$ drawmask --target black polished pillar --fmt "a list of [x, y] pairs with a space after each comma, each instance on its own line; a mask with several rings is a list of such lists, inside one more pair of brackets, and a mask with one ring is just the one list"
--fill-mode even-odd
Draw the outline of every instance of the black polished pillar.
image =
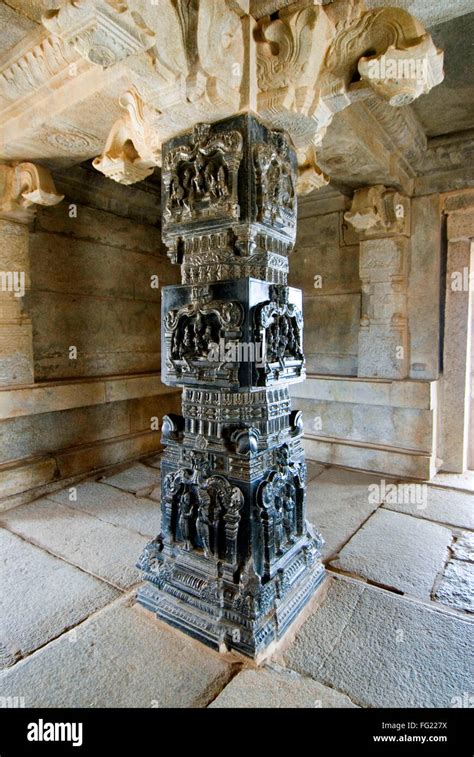
[[302, 414], [291, 410], [289, 383], [304, 380], [302, 292], [287, 286], [288, 257], [294, 245], [296, 229], [296, 157], [284, 134], [269, 130], [250, 115], [242, 115], [216, 124], [196, 126], [193, 132], [172, 140], [164, 146], [162, 180], [163, 237], [173, 261], [181, 265], [182, 285], [164, 288], [162, 299], [162, 378], [165, 384], [183, 387], [182, 416], [165, 416], [163, 430], [161, 534], [147, 546], [139, 562], [148, 582], [138, 593], [139, 602], [165, 621], [216, 648], [229, 648], [257, 657], [273, 641], [279, 640], [323, 580], [324, 571], [319, 558], [322, 539], [305, 521], [306, 473], [302, 443]]

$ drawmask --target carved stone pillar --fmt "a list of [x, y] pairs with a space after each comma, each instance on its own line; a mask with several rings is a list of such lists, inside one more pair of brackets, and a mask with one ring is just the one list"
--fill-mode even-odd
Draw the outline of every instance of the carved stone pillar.
[[31, 321], [25, 312], [23, 299], [30, 285], [29, 246], [29, 233], [28, 224], [33, 220], [36, 204], [51, 205], [61, 201], [62, 196], [57, 194], [51, 178], [45, 169], [29, 163], [22, 163], [12, 166], [0, 165], [0, 385], [33, 383], [34, 379], [33, 360], [32, 327]]
[[183, 386], [182, 416], [168, 416], [163, 422], [163, 439], [167, 446], [162, 463], [162, 533], [146, 547], [139, 564], [148, 582], [138, 593], [139, 602], [166, 622], [219, 649], [230, 648], [255, 657], [282, 636], [325, 577], [319, 557], [322, 540], [305, 521], [305, 471], [301, 414], [291, 410], [288, 384], [304, 379], [302, 300], [300, 291], [287, 286], [288, 258], [295, 240], [297, 163], [295, 152], [283, 132], [271, 131], [252, 116], [244, 115], [209, 125], [200, 124], [192, 131], [164, 144], [162, 180], [163, 234], [171, 259], [181, 265], [182, 285], [164, 288], [162, 300], [163, 317], [162, 378], [166, 384]]
[[407, 302], [410, 222], [410, 204], [407, 198], [395, 191], [381, 186], [377, 186], [356, 191], [351, 210], [345, 214], [345, 220], [357, 231], [360, 242], [360, 275], [362, 282], [362, 309], [359, 334], [358, 375], [362, 377], [379, 377], [395, 379], [407, 378], [409, 369], [409, 352]]

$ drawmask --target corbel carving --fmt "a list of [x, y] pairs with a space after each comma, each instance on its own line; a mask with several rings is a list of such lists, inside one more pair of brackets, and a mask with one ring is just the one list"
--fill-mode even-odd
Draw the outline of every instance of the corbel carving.
[[308, 194], [314, 190], [319, 189], [327, 185], [330, 179], [317, 165], [316, 150], [312, 143], [307, 150], [298, 151], [298, 168], [297, 191], [298, 195], [303, 195]]
[[[443, 53], [437, 49], [422, 25], [407, 12], [396, 8], [387, 8], [364, 12], [363, 3], [356, 1], [316, 6], [303, 1], [279, 10], [278, 17], [263, 17], [257, 24], [257, 70], [259, 114], [273, 127], [282, 128], [288, 132], [298, 150], [301, 172], [299, 192], [304, 193], [322, 185], [322, 172], [317, 164], [315, 153], [335, 115], [353, 103], [377, 95], [393, 106], [405, 106], [443, 80]], [[397, 76], [400, 71], [406, 75]]]
[[[443, 56], [421, 24], [405, 11], [395, 8], [365, 11], [361, 0], [343, 0], [339, 3], [318, 3], [302, 0], [277, 9], [271, 15], [259, 16], [251, 39], [244, 34], [244, 21], [248, 32], [248, 17], [244, 0], [201, 0], [197, 2], [163, 0], [159, 22], [149, 50], [150, 67], [154, 72], [138, 86], [148, 106], [125, 103], [129, 115], [115, 124], [109, 137], [103, 157], [95, 162], [97, 168], [118, 181], [129, 183], [143, 179], [160, 161], [160, 141], [169, 139], [201, 122], [213, 123], [250, 106], [245, 94], [256, 78], [258, 115], [267, 126], [288, 132], [298, 153], [300, 169], [298, 192], [304, 193], [324, 185], [327, 180], [317, 161], [316, 153], [335, 115], [352, 104], [378, 98], [392, 106], [405, 105], [440, 82], [443, 77]], [[52, 13], [50, 25], [69, 18], [76, 3], [90, 5], [93, 0], [71, 0], [66, 7]], [[108, 6], [108, 16], [118, 11], [104, 0], [98, 0], [98, 7]]]
[[334, 35], [334, 27], [321, 6], [301, 2], [280, 10], [277, 19], [269, 16], [260, 19], [256, 31], [257, 55], [258, 110], [261, 117], [270, 123], [272, 127], [286, 129], [291, 135], [296, 147], [304, 146], [314, 136], [315, 124], [312, 111], [315, 94], [315, 83], [320, 76], [325, 56]]
[[392, 189], [388, 189], [381, 185], [357, 190], [354, 195], [351, 209], [344, 214], [344, 220], [353, 227], [361, 239], [369, 239], [379, 237], [410, 235], [410, 199]]
[[421, 95], [426, 93], [443, 80], [443, 53], [435, 47], [432, 38], [427, 34], [423, 34], [419, 42], [410, 44], [405, 48], [397, 49], [396, 44], [390, 45], [385, 53], [379, 56], [365, 57], [361, 58], [358, 64], [358, 70], [363, 81], [367, 83], [377, 95], [386, 100], [394, 107], [400, 107], [411, 103]]
[[26, 162], [13, 165], [0, 165], [0, 218], [22, 223], [29, 223], [34, 217], [36, 209], [35, 205], [49, 206], [57, 204], [65, 197], [58, 194], [50, 174], [45, 168], [31, 163]]
[[94, 64], [107, 68], [135, 53], [142, 52], [150, 48], [155, 43], [155, 34], [145, 23], [138, 13], [130, 11], [126, 3], [119, 0], [69, 0], [59, 8], [47, 11], [43, 16], [42, 23], [52, 34], [63, 39], [66, 44], [73, 46], [82, 57]]
[[415, 87], [411, 101], [443, 80], [443, 53], [435, 48], [433, 41], [422, 25], [406, 11], [396, 8], [383, 8], [364, 13], [353, 23], [337, 35], [328, 53], [324, 74], [319, 82], [323, 99], [328, 103], [333, 100], [333, 113], [341, 110], [352, 102], [351, 88], [361, 75], [363, 83], [390, 101], [393, 106], [399, 106], [407, 104], [406, 76], [401, 79], [392, 76], [384, 62], [393, 57], [394, 61], [403, 60], [408, 64], [412, 58], [414, 71], [423, 69], [427, 74], [422, 89]]
[[151, 104], [162, 113], [162, 130], [167, 139], [187, 127], [192, 128], [196, 122], [221, 118], [234, 114], [240, 107], [241, 88], [244, 66], [245, 47], [243, 38], [242, 19], [245, 11], [237, 0], [202, 0], [198, 3], [191, 3], [186, 0], [160, 0], [160, 22], [156, 29], [156, 45], [150, 50], [156, 79], [150, 85]]
[[161, 144], [157, 127], [158, 114], [149, 106], [145, 104], [135, 88], [131, 88], [120, 100], [121, 106], [125, 109], [126, 113], [114, 123], [108, 137], [104, 151], [101, 156], [94, 159], [93, 163], [94, 167], [108, 177], [122, 184], [131, 184], [144, 179], [152, 173], [155, 167], [161, 164]]

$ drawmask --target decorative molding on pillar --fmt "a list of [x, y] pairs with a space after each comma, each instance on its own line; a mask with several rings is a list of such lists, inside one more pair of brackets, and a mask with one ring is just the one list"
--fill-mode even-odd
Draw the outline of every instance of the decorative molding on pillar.
[[392, 236], [410, 236], [410, 202], [409, 198], [392, 189], [388, 189], [382, 185], [357, 190], [354, 194], [351, 209], [344, 214], [345, 221], [350, 224], [357, 233], [360, 239], [369, 239]]
[[43, 167], [27, 162], [11, 165], [0, 165], [0, 218], [15, 221], [21, 223], [29, 223], [34, 217], [36, 210], [36, 205], [49, 206], [57, 204], [65, 197], [57, 193], [54, 183], [49, 172]]
[[334, 27], [321, 6], [310, 4], [304, 1], [280, 9], [277, 18], [267, 16], [261, 19], [256, 27], [257, 57], [258, 108], [259, 116], [274, 128], [281, 128], [290, 134], [296, 147], [305, 147], [314, 137], [317, 124], [314, 118], [315, 85], [322, 73], [325, 56], [334, 36]]
[[71, 46], [84, 58], [90, 62], [103, 68], [107, 68], [131, 55], [148, 50], [155, 42], [156, 35], [147, 26], [138, 13], [129, 9], [125, 2], [118, 0], [68, 0], [59, 8], [47, 11], [42, 18], [43, 25], [56, 38], [60, 38], [66, 47]]

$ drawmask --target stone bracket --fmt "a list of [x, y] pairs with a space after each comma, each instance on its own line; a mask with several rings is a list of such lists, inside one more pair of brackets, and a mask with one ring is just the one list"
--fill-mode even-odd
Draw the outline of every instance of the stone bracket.
[[15, 221], [21, 223], [28, 223], [33, 220], [36, 210], [36, 205], [49, 206], [57, 204], [65, 197], [57, 193], [54, 183], [46, 168], [31, 163], [25, 162], [12, 165], [0, 165], [0, 218]]

